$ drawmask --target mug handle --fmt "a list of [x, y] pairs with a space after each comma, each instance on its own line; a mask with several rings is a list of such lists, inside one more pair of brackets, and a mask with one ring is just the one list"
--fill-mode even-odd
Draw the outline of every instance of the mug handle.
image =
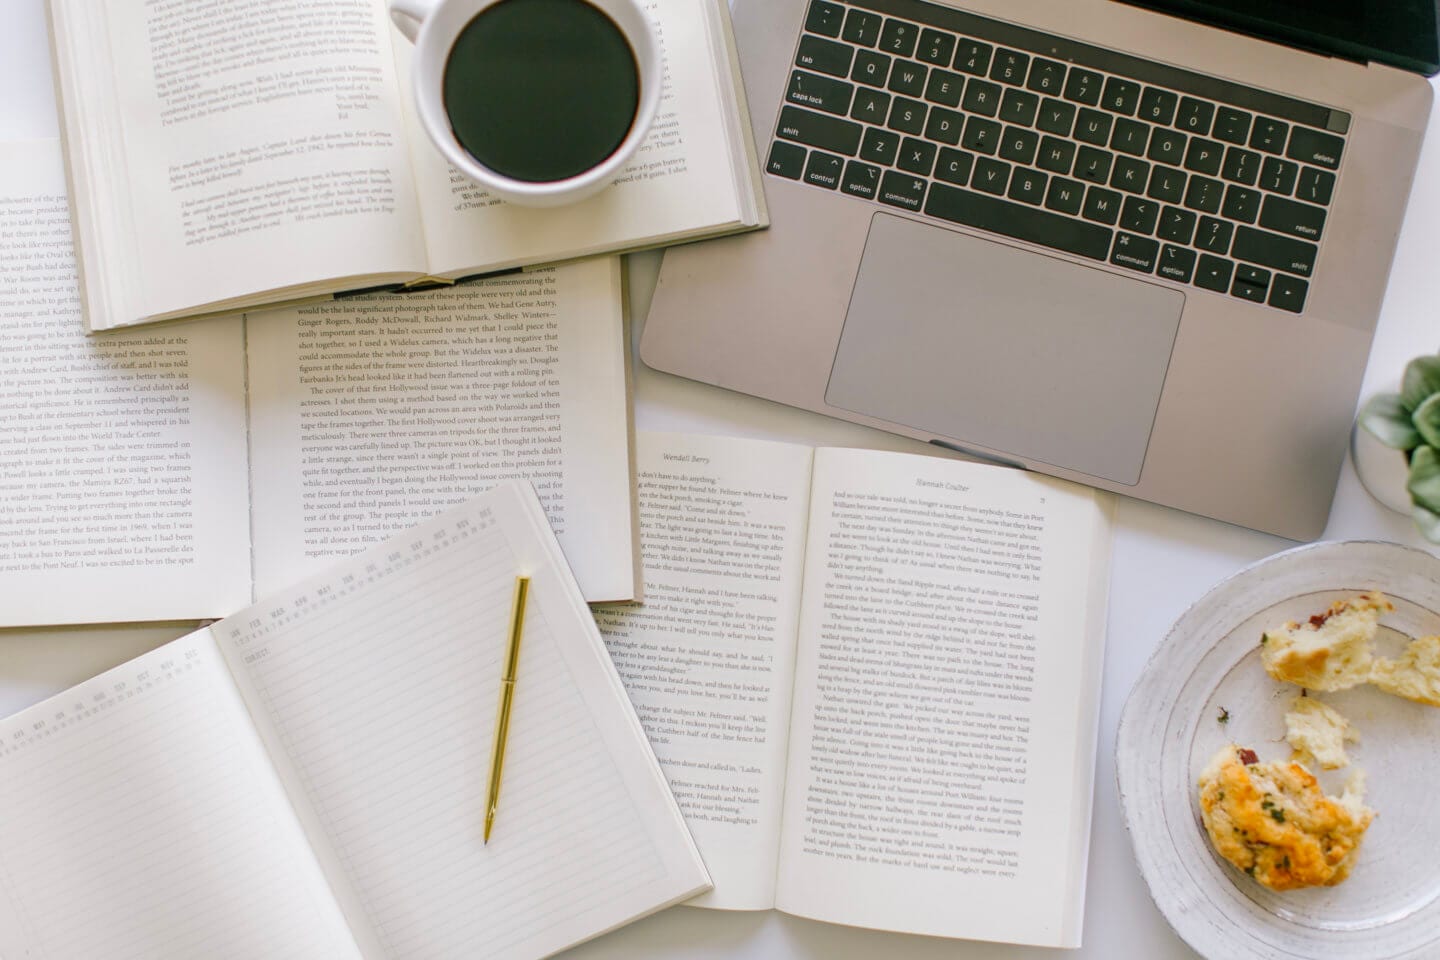
[[440, 0], [390, 0], [389, 7], [391, 18], [396, 26], [409, 41], [415, 42], [424, 19], [439, 5]]

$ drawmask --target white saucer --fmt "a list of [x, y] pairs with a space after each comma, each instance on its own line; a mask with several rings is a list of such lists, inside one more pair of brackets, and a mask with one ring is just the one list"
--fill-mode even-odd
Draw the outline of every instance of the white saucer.
[[[1261, 561], [1216, 586], [1181, 616], [1133, 688], [1122, 715], [1116, 747], [1118, 792], [1137, 861], [1155, 902], [1177, 933], [1196, 951], [1213, 960], [1260, 958], [1267, 960], [1416, 960], [1440, 958], [1440, 710], [1391, 696], [1367, 686], [1318, 697], [1344, 714], [1361, 733], [1361, 744], [1350, 749], [1351, 762], [1368, 773], [1367, 804], [1378, 811], [1350, 878], [1336, 887], [1279, 893], [1266, 889], [1214, 854], [1200, 821], [1196, 782], [1211, 756], [1230, 741], [1254, 749], [1263, 761], [1288, 759], [1283, 716], [1299, 688], [1269, 679], [1259, 661], [1259, 637], [1265, 628], [1322, 611], [1334, 600], [1368, 590], [1381, 590], [1397, 608], [1383, 618], [1377, 653], [1395, 656], [1408, 637], [1440, 633], [1440, 558], [1391, 543], [1352, 541], [1305, 545]], [[1318, 774], [1329, 793], [1337, 793], [1350, 769]]]

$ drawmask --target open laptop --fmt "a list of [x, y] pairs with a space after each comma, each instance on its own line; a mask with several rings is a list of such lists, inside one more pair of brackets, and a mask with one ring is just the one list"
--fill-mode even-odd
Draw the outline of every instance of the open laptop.
[[771, 215], [770, 230], [668, 250], [641, 344], [642, 359], [666, 371], [1299, 540], [1321, 535], [1329, 510], [1432, 98], [1427, 76], [1438, 70], [1435, 0], [962, 0], [735, 0], [734, 21]]

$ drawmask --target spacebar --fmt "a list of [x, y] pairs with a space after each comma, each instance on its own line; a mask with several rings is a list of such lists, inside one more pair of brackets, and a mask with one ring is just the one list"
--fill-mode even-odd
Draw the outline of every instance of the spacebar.
[[983, 194], [935, 183], [931, 186], [924, 210], [926, 214], [967, 226], [988, 230], [1016, 239], [1103, 261], [1109, 256], [1113, 231], [1098, 224], [1069, 218]]

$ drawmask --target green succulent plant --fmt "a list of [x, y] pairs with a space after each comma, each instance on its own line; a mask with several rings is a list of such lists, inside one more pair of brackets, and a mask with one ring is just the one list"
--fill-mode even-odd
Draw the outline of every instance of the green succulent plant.
[[1360, 424], [1382, 443], [1403, 452], [1409, 465], [1407, 487], [1412, 503], [1412, 512], [1416, 525], [1428, 539], [1440, 543], [1440, 355], [1417, 357], [1406, 366], [1399, 394], [1377, 394], [1366, 403], [1360, 414]]

